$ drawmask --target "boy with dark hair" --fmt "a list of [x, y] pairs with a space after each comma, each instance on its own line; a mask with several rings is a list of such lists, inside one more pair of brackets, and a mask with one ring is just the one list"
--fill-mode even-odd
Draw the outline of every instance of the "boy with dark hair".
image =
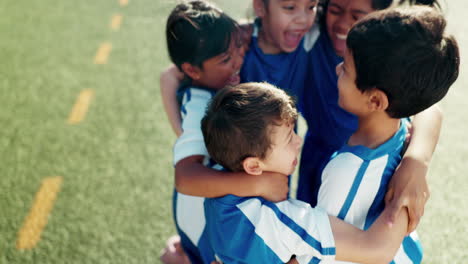
[[[384, 223], [384, 218], [380, 217], [368, 231], [363, 231], [334, 217], [327, 215], [321, 208], [313, 209], [306, 203], [292, 199], [277, 203], [269, 202], [260, 197], [250, 197], [244, 198], [232, 195], [205, 200], [206, 230], [207, 237], [219, 261], [226, 263], [307, 263], [317, 263], [323, 260], [339, 259], [364, 263], [388, 263], [394, 255], [407, 230], [408, 216], [405, 208], [400, 214], [394, 226], [390, 227]], [[264, 171], [273, 171], [288, 175], [294, 170], [302, 141], [293, 130], [297, 115], [293, 101], [284, 91], [266, 83], [245, 83], [219, 91], [213, 98], [202, 121], [202, 129], [207, 149], [212, 159], [232, 171], [243, 171], [255, 178]], [[386, 216], [387, 210], [381, 216]]]
[[[223, 88], [227, 85], [234, 85], [239, 83], [239, 72], [243, 59], [239, 49], [239, 42], [240, 38], [238, 24], [223, 12], [207, 2], [203, 1], [182, 2], [176, 6], [168, 17], [166, 28], [167, 46], [171, 60], [184, 74], [189, 83], [183, 90], [181, 111], [183, 116], [183, 133], [176, 142], [174, 148], [174, 163], [176, 173], [185, 173], [180, 171], [183, 163], [199, 163], [202, 168], [206, 161], [207, 153], [200, 128], [200, 122], [207, 104], [216, 91]], [[210, 246], [205, 242], [204, 235], [205, 220], [203, 208], [203, 198], [184, 195], [175, 191], [173, 198], [173, 212], [177, 230], [180, 236], [181, 249], [176, 239], [172, 239], [160, 259], [165, 263], [209, 263], [215, 259]]]
[[[459, 60], [458, 46], [454, 37], [445, 33], [446, 21], [438, 11], [428, 7], [416, 6], [405, 9], [397, 9], [374, 12], [356, 23], [348, 34], [344, 62], [337, 66], [339, 98], [338, 103], [342, 108], [358, 117], [358, 129], [348, 140], [346, 145], [336, 152], [323, 170], [317, 206], [324, 208], [327, 212], [363, 230], [368, 229], [385, 208], [385, 195], [390, 180], [400, 161], [407, 132], [406, 120], [401, 118], [409, 117], [426, 109], [442, 99], [458, 76]], [[416, 233], [412, 232], [405, 238], [392, 263], [422, 263], [422, 248]], [[393, 195], [390, 189], [387, 195]]]

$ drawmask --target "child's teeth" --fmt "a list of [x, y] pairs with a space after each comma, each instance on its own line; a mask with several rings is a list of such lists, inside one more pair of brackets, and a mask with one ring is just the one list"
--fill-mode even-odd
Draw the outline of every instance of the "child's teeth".
[[347, 36], [348, 35], [342, 34], [336, 34], [337, 38], [343, 40], [345, 40]]

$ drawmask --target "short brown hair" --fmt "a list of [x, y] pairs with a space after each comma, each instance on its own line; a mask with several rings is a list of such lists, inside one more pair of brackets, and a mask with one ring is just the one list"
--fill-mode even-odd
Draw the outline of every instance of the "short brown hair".
[[205, 144], [212, 159], [226, 168], [232, 171], [243, 171], [242, 161], [248, 157], [257, 157], [261, 159], [265, 158], [272, 145], [270, 133], [273, 125], [279, 126], [287, 122], [295, 122], [297, 118], [297, 111], [293, 100], [284, 91], [266, 83], [245, 83], [223, 89], [217, 93], [209, 105], [202, 121], [202, 131], [204, 136]]
[[348, 34], [347, 45], [354, 59], [356, 70], [356, 84], [362, 92], [375, 88], [383, 91], [387, 95], [389, 102], [387, 113], [394, 118], [408, 117], [424, 110], [443, 98], [458, 76], [460, 59], [458, 45], [454, 37], [446, 33], [446, 21], [441, 13], [433, 8], [420, 6], [414, 6], [407, 8], [389, 9], [372, 13], [363, 18], [354, 25]]

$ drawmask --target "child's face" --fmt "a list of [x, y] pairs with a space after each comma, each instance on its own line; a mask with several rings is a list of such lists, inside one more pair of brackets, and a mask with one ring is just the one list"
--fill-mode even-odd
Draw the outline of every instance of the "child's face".
[[206, 60], [203, 63], [203, 67], [198, 69], [199, 73], [198, 78], [193, 78], [193, 84], [202, 86], [214, 89], [221, 89], [228, 85], [237, 85], [240, 81], [239, 72], [243, 62], [243, 52], [241, 52], [241, 48], [236, 45], [234, 40], [232, 40], [228, 51], [224, 53]]
[[262, 162], [263, 166], [263, 171], [268, 171], [281, 173], [287, 175], [293, 174], [294, 170], [298, 163], [297, 157], [299, 153], [302, 144], [302, 140], [294, 131], [294, 124], [292, 123], [285, 122], [280, 126], [273, 126], [271, 133], [272, 145], [266, 157]]
[[295, 51], [306, 32], [310, 29], [314, 22], [316, 13], [317, 0], [269, 0], [266, 7], [263, 0], [257, 0], [256, 6], [260, 6], [261, 11], [256, 8], [257, 15], [262, 19], [262, 30], [259, 36], [259, 43], [264, 53], [273, 54], [277, 54], [281, 52], [291, 52]]
[[359, 90], [356, 84], [356, 70], [353, 57], [349, 50], [345, 48], [344, 57], [344, 62], [340, 63], [336, 68], [336, 72], [338, 76], [338, 86], [339, 96], [338, 103], [340, 107], [349, 112], [358, 115], [358, 116], [363, 113], [363, 110], [367, 104], [368, 100], [367, 94]]
[[354, 23], [367, 14], [375, 10], [371, 7], [371, 0], [330, 0], [328, 6], [326, 16], [326, 24], [327, 32], [332, 42], [333, 48], [338, 56], [343, 57], [346, 46], [346, 38], [349, 31]]

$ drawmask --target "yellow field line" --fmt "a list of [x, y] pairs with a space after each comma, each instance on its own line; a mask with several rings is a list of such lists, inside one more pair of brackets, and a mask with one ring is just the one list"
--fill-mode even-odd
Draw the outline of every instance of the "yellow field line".
[[94, 60], [94, 64], [106, 64], [108, 59], [108, 57], [112, 49], [112, 47], [111, 43], [102, 43], [99, 48], [95, 56]]
[[63, 180], [61, 176], [51, 177], [44, 179], [40, 188], [36, 195], [33, 205], [23, 224], [23, 225], [19, 232], [16, 245], [17, 249], [33, 249], [39, 241], [42, 232], [47, 223], [49, 215], [51, 211]]
[[91, 89], [86, 89], [82, 91], [81, 91], [71, 111], [68, 119], [68, 123], [71, 124], [76, 124], [82, 121], [84, 118], [87, 112], [92, 99], [94, 96], [94, 91]]
[[126, 0], [119, 0], [119, 2], [121, 6], [125, 6], [129, 4], [127, 3], [130, 1]]
[[122, 15], [118, 14], [114, 14], [116, 15], [113, 15], [112, 20], [111, 18], [110, 28], [115, 31], [119, 30], [122, 20]]

